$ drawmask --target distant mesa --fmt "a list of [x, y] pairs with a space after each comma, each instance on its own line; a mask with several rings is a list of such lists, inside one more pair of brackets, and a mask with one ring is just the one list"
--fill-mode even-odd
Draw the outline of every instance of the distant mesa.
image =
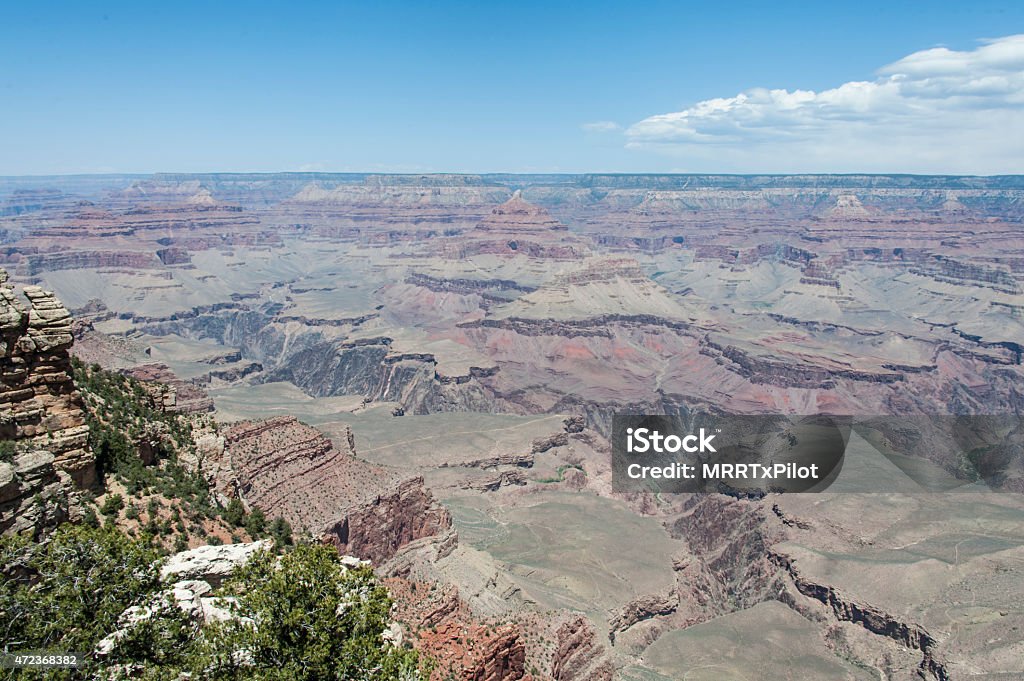
[[346, 209], [379, 211], [383, 208], [390, 210], [422, 210], [426, 209], [445, 210], [471, 210], [478, 215], [486, 206], [508, 195], [504, 187], [469, 184], [458, 182], [445, 184], [434, 181], [420, 183], [414, 182], [398, 182], [399, 178], [390, 178], [390, 182], [380, 178], [368, 178], [364, 183], [342, 183], [329, 187], [317, 182], [308, 183], [295, 194], [285, 201], [285, 205], [314, 204], [320, 206], [335, 206]]
[[852, 194], [842, 194], [837, 197], [835, 205], [828, 212], [829, 217], [840, 219], [861, 219], [869, 217], [870, 213], [863, 205], [858, 197]]
[[128, 187], [110, 193], [111, 199], [128, 199], [134, 201], [142, 200], [164, 202], [168, 201], [182, 202], [206, 190], [199, 179], [193, 179], [180, 182], [171, 182], [154, 179], [133, 181]]
[[187, 199], [186, 203], [191, 206], [200, 206], [213, 207], [217, 205], [217, 203], [209, 189], [203, 188]]
[[543, 208], [530, 203], [523, 199], [520, 190], [516, 190], [509, 200], [493, 209], [477, 226], [477, 230], [486, 232], [505, 233], [545, 233], [553, 231], [567, 231], [567, 227], [554, 218]]

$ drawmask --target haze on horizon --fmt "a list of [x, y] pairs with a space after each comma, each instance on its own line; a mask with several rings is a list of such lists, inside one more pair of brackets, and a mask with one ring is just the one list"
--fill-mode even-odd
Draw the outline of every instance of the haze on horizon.
[[920, 173], [985, 175], [1018, 173], [1024, 152], [1024, 5], [987, 0], [973, 4], [853, 2], [810, 13], [798, 3], [762, 4], [737, 2], [708, 7], [699, 3], [494, 3], [480, 6], [449, 2], [427, 7], [414, 3], [264, 3], [245, 9], [183, 1], [171, 7], [147, 7], [125, 2], [9, 7], [0, 12], [0, 175], [231, 171], [470, 172]]

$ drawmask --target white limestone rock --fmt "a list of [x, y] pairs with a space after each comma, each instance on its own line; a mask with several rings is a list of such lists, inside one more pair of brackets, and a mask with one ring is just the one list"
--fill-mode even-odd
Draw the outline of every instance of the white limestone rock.
[[215, 587], [220, 585], [226, 577], [260, 551], [269, 550], [274, 543], [270, 540], [262, 540], [257, 542], [214, 546], [203, 546], [176, 554], [170, 557], [161, 569], [161, 578], [165, 581], [202, 580]]

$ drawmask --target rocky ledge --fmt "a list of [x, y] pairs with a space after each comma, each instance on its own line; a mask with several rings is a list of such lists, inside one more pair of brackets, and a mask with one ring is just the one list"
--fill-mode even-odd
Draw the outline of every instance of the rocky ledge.
[[72, 514], [73, 501], [69, 499], [67, 475], [55, 469], [53, 455], [43, 450], [21, 452], [14, 456], [10, 462], [0, 462], [0, 534], [38, 534], [43, 528], [52, 527], [68, 519]]
[[296, 529], [335, 545], [342, 551], [380, 564], [394, 556], [399, 549], [413, 541], [447, 533], [451, 527], [451, 517], [424, 486], [422, 477], [404, 477], [394, 471], [357, 458], [352, 433], [341, 439], [341, 452], [320, 432], [290, 416], [258, 421], [239, 422], [226, 430], [224, 452], [203, 465], [214, 474], [218, 491], [225, 496], [239, 496], [249, 508], [258, 508], [271, 517], [281, 515]]

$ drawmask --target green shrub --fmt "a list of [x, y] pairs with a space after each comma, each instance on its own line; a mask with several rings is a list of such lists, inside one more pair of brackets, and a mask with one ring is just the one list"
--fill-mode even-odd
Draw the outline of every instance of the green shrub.
[[269, 535], [275, 540], [275, 546], [279, 548], [290, 546], [293, 544], [292, 530], [290, 525], [283, 517], [279, 516], [272, 521], [270, 528]]
[[264, 513], [260, 509], [256, 508], [245, 518], [244, 525], [247, 532], [253, 539], [261, 537], [266, 530], [266, 521]]
[[302, 545], [279, 559], [270, 552], [258, 554], [228, 582], [227, 589], [237, 597], [236, 614], [247, 619], [236, 619], [206, 627], [193, 660], [193, 671], [207, 679], [262, 679], [300, 681], [323, 679], [358, 679], [386, 681], [420, 678], [417, 652], [384, 646], [382, 636], [389, 619], [392, 600], [369, 568], [345, 570], [334, 547], [319, 545]]
[[115, 517], [124, 506], [124, 498], [119, 494], [112, 494], [107, 497], [100, 509], [101, 513], [110, 517]]
[[[65, 524], [58, 528], [46, 544], [34, 544], [20, 538], [0, 537], [0, 552], [5, 567], [16, 561], [29, 578], [0, 580], [0, 621], [6, 622], [3, 646], [10, 651], [41, 649], [84, 652], [92, 650], [103, 637], [115, 630], [118, 618], [125, 609], [139, 602], [159, 589], [159, 565], [156, 554], [146, 546], [111, 528], [95, 528]], [[50, 670], [51, 678], [70, 678], [73, 673]]]
[[237, 497], [233, 497], [229, 502], [223, 514], [224, 520], [233, 526], [240, 527], [244, 524], [245, 511], [241, 501]]
[[383, 635], [392, 605], [386, 590], [368, 568], [345, 570], [334, 547], [302, 544], [280, 558], [270, 551], [259, 554], [227, 581], [222, 595], [235, 597], [234, 619], [200, 626], [171, 601], [159, 579], [160, 558], [143, 540], [134, 540], [114, 529], [64, 525], [44, 545], [19, 537], [0, 537], [0, 564], [10, 576], [0, 582], [0, 619], [5, 625], [3, 648], [8, 651], [36, 649], [89, 652], [118, 627], [120, 615], [130, 606], [143, 605], [155, 613], [126, 630], [109, 657], [102, 662], [88, 658], [84, 670], [49, 670], [38, 678], [105, 678], [102, 670], [125, 664], [141, 666], [139, 677], [146, 679], [178, 679], [183, 671], [193, 671], [193, 678], [225, 679], [410, 681], [428, 676], [415, 651], [384, 646]]
[[0, 461], [7, 462], [11, 462], [17, 452], [17, 446], [16, 442], [9, 440], [0, 440]]

